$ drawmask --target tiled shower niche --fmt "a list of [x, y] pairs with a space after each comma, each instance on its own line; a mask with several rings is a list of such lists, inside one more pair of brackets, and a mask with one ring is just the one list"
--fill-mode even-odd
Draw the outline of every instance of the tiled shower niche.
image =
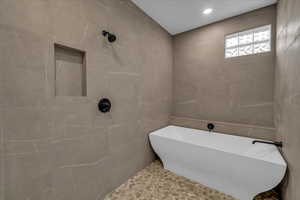
[[86, 87], [86, 65], [85, 52], [83, 51], [68, 47], [58, 44], [54, 44], [55, 58], [55, 96], [87, 96]]

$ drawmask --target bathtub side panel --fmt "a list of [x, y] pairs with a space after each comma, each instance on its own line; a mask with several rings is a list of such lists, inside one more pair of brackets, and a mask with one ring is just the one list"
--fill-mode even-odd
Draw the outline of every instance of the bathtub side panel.
[[[274, 165], [270, 163], [220, 151], [190, 144], [154, 135], [150, 135], [150, 138], [153, 148], [163, 162], [165, 168], [175, 173], [215, 189], [243, 200], [251, 200], [257, 194], [270, 189], [276, 186], [282, 178], [280, 174], [277, 178], [268, 174], [278, 174], [283, 171], [282, 166], [278, 165]], [[273, 170], [275, 173], [265, 173]]]

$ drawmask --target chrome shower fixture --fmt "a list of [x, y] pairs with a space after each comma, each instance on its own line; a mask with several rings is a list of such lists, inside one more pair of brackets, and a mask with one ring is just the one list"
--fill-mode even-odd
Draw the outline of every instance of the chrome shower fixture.
[[103, 32], [102, 30], [102, 35], [105, 37], [107, 37], [108, 41], [111, 43], [115, 42], [117, 38], [115, 35], [109, 32], [104, 30]]

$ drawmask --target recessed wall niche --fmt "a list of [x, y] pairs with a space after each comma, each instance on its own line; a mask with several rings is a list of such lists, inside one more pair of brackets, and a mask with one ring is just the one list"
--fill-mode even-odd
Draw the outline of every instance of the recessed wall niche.
[[58, 44], [54, 44], [55, 58], [55, 96], [87, 96], [86, 87], [86, 53], [83, 51], [68, 47]]

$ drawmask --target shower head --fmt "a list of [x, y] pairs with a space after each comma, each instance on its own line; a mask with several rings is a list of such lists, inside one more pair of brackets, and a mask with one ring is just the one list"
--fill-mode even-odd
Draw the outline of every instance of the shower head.
[[112, 43], [116, 41], [116, 39], [117, 39], [115, 35], [110, 33], [109, 32], [104, 30], [102, 33], [102, 34], [105, 38], [107, 36], [109, 42]]

